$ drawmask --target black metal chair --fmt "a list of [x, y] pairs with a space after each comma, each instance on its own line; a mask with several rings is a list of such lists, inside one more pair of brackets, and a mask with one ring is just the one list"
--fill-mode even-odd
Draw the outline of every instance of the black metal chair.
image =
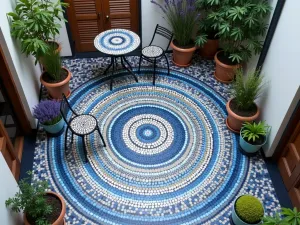
[[[61, 102], [60, 111], [63, 118], [67, 125], [67, 128], [65, 134], [65, 149], [67, 149], [67, 138], [68, 130], [70, 129], [72, 133], [71, 140], [71, 146], [73, 142], [73, 136], [74, 134], [81, 137], [82, 138], [84, 155], [85, 159], [84, 158], [85, 162], [88, 162], [87, 153], [85, 142], [85, 136], [90, 134], [96, 130], [97, 130], [104, 145], [105, 148], [107, 146], [106, 145], [103, 137], [100, 131], [97, 120], [93, 115], [85, 114], [78, 115], [72, 108], [65, 95], [63, 93], [63, 97]], [[67, 118], [67, 116], [70, 109], [71, 115], [71, 117]]]
[[[140, 74], [140, 69], [142, 60], [144, 59], [149, 62], [153, 63], [154, 67], [153, 80], [153, 85], [155, 85], [156, 73], [156, 62], [164, 56], [165, 59], [167, 63], [168, 71], [168, 76], [170, 72], [169, 64], [165, 51], [167, 51], [171, 42], [173, 38], [173, 33], [167, 29], [157, 24], [151, 41], [149, 45], [143, 48], [140, 56], [138, 73]], [[165, 50], [159, 46], [153, 45], [152, 44], [156, 35], [156, 34], [168, 39], [168, 44]]]

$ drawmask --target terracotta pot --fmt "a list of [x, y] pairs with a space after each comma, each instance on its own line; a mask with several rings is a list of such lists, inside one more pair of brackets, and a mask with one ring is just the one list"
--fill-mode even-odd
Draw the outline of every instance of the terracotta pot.
[[[50, 191], [51, 192], [46, 192], [48, 196], [49, 195], [53, 195], [57, 197], [61, 202], [62, 207], [62, 211], [61, 211], [60, 215], [54, 223], [51, 224], [54, 225], [63, 225], [65, 224], [64, 217], [66, 213], [66, 205], [64, 200], [62, 196], [54, 192]], [[24, 218], [23, 216], [24, 222], [25, 225], [30, 225], [30, 224], [27, 219], [25, 212], [24, 214]]]
[[217, 80], [223, 83], [231, 83], [234, 78], [236, 68], [237, 69], [242, 66], [240, 64], [234, 65], [229, 65], [225, 64], [218, 60], [218, 54], [222, 51], [220, 51], [216, 53], [214, 59], [216, 63], [216, 67], [214, 75]]
[[69, 97], [71, 93], [69, 86], [69, 82], [71, 78], [71, 73], [68, 69], [64, 68], [61, 68], [68, 72], [68, 75], [66, 79], [60, 82], [56, 83], [49, 83], [43, 80], [43, 75], [47, 72], [43, 72], [41, 76], [40, 75], [40, 80], [41, 82], [46, 88], [50, 97], [58, 100], [62, 98], [62, 93], [63, 93], [67, 96], [65, 97]]
[[215, 55], [216, 54], [219, 47], [219, 40], [217, 39], [208, 39], [208, 40], [202, 48], [200, 48], [200, 54], [202, 58], [211, 59], [213, 59]]
[[188, 48], [189, 49], [180, 48], [174, 45], [173, 40], [171, 43], [171, 46], [173, 50], [173, 63], [178, 66], [181, 67], [186, 67], [190, 65], [192, 60], [193, 55], [194, 51], [195, 53], [196, 47]]
[[233, 100], [231, 99], [227, 102], [226, 107], [228, 114], [228, 116], [226, 120], [226, 124], [228, 128], [232, 131], [236, 133], [240, 133], [240, 131], [244, 122], [250, 122], [255, 121], [258, 117], [260, 113], [260, 111], [257, 105], [256, 104], [257, 110], [257, 111], [255, 115], [248, 117], [240, 116], [233, 112], [230, 107], [230, 102]]
[[62, 47], [61, 44], [55, 41], [48, 41], [48, 44], [53, 43], [57, 43], [55, 44], [59, 47], [55, 50], [58, 52], [61, 52]]

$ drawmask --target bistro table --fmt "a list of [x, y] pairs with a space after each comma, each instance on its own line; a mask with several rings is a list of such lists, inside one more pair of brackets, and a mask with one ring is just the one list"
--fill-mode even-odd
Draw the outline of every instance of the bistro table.
[[[134, 78], [137, 83], [138, 81], [137, 76], [133, 72], [131, 66], [125, 57], [125, 55], [135, 50], [140, 44], [140, 37], [135, 33], [129, 30], [123, 29], [111, 29], [100, 33], [100, 34], [95, 37], [94, 41], [94, 45], [96, 49], [105, 54], [110, 55], [111, 59], [110, 65], [105, 69], [104, 74], [106, 74], [108, 70], [112, 67], [112, 72], [110, 78], [110, 90], [112, 90], [114, 75], [117, 65], [117, 59], [121, 57], [121, 63], [122, 67], [128, 71]], [[125, 66], [125, 62], [129, 66], [127, 67]]]

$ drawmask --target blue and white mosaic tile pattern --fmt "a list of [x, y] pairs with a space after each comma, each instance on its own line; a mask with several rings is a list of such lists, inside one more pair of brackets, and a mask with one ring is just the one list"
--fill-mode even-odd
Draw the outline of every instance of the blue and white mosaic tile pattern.
[[[64, 60], [65, 65], [74, 73], [71, 82], [72, 94], [70, 98], [71, 103], [79, 113], [90, 113], [96, 117], [107, 144], [105, 149], [97, 133], [90, 135], [86, 140], [90, 164], [84, 164], [83, 160], [81, 139], [77, 137], [68, 149], [64, 149], [64, 137], [47, 138], [43, 131], [39, 129], [34, 164], [34, 179], [44, 179], [49, 181], [52, 190], [62, 194], [67, 204], [66, 220], [68, 224], [152, 224], [230, 224], [230, 215], [233, 202], [237, 196], [247, 193], [257, 196], [263, 203], [268, 214], [278, 210], [280, 206], [263, 160], [260, 156], [249, 158], [240, 154], [237, 147], [237, 136], [228, 130], [224, 122], [226, 115], [225, 103], [229, 96], [229, 86], [216, 82], [213, 77], [213, 63], [209, 61], [196, 61], [194, 65], [186, 69], [180, 69], [171, 64], [173, 70], [168, 77], [166, 69], [158, 69], [157, 86], [152, 86], [151, 68], [144, 68], [139, 76], [139, 83], [134, 83], [130, 76], [124, 76], [116, 80], [113, 91], [109, 91], [108, 77], [99, 75], [108, 61], [102, 57], [95, 59], [84, 59]], [[130, 57], [130, 62], [136, 67], [139, 57]]]
[[135, 50], [140, 44], [140, 40], [139, 36], [135, 33], [129, 30], [123, 29], [112, 29], [105, 31], [96, 36], [94, 42], [94, 46], [101, 52], [110, 55], [123, 55], [131, 52]]

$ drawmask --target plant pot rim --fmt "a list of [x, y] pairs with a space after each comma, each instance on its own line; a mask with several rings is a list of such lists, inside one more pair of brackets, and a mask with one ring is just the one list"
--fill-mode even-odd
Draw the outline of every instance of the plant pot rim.
[[256, 103], [254, 101], [254, 103], [256, 106], [257, 110], [255, 115], [247, 117], [241, 116], [233, 112], [230, 107], [230, 102], [234, 99], [232, 98], [226, 103], [226, 107], [228, 114], [238, 120], [248, 122], [255, 120], [258, 116], [260, 112], [260, 110]]
[[[58, 221], [59, 221], [63, 220], [64, 222], [64, 218], [66, 210], [66, 204], [62, 196], [59, 194], [55, 192], [51, 191], [46, 191], [46, 194], [51, 195], [53, 195], [57, 197], [60, 201], [62, 205], [62, 207], [61, 212], [59, 216], [52, 225], [58, 225]], [[27, 219], [26, 214], [27, 213], [24, 213], [24, 219], [25, 225], [30, 223], [28, 221]]]
[[214, 59], [216, 63], [225, 68], [232, 69], [237, 69], [241, 67], [241, 64], [231, 65], [225, 64], [220, 61], [217, 56], [220, 52], [225, 52], [222, 50], [220, 51], [219, 51], [215, 54]]
[[61, 115], [61, 119], [56, 123], [51, 125], [47, 125], [40, 123], [42, 126], [48, 126], [46, 127], [54, 126], [60, 123], [61, 121], [62, 119], [63, 121], [63, 117]]
[[259, 199], [259, 201], [262, 206], [263, 210], [263, 214], [264, 216], [265, 212], [264, 206], [260, 199], [253, 195], [249, 194], [243, 194], [241, 195], [240, 195], [236, 198], [234, 202], [233, 209], [235, 212], [235, 213], [240, 220], [245, 223], [251, 225], [256, 225], [261, 223], [262, 219], [257, 223], [253, 224], [248, 223], [241, 219], [237, 213], [235, 207], [236, 209], [236, 203], [238, 199], [246, 195], [252, 196], [256, 198], [258, 201]]
[[172, 48], [178, 51], [183, 52], [192, 52], [196, 50], [197, 48], [198, 47], [194, 46], [190, 48], [181, 48], [176, 46], [176, 45], [172, 42], [176, 39], [172, 40], [170, 45], [171, 45]]
[[47, 73], [47, 71], [45, 71], [41, 74], [40, 78], [40, 82], [45, 86], [50, 87], [58, 87], [63, 85], [69, 82], [71, 78], [71, 73], [67, 68], [63, 67], [61, 68], [66, 71], [67, 71], [68, 75], [64, 80], [57, 83], [49, 83], [43, 80], [43, 78], [42, 78], [45, 73]]

